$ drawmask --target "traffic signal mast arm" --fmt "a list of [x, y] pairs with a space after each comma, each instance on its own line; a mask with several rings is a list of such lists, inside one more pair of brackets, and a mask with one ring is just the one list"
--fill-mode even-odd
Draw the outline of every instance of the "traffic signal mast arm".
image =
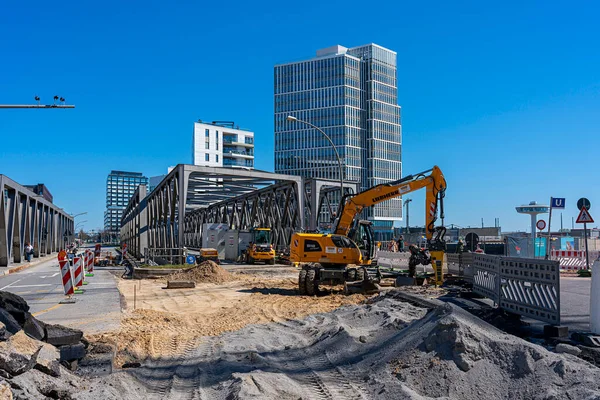
[[440, 207], [440, 215], [443, 224], [444, 213], [443, 212], [443, 200], [446, 187], [446, 182], [441, 170], [436, 165], [432, 169], [413, 175], [407, 176], [399, 180], [375, 186], [363, 192], [344, 196], [341, 202], [341, 209], [338, 213], [337, 223], [334, 229], [334, 233], [347, 236], [354, 223], [356, 217], [361, 213], [363, 209], [426, 187], [426, 239], [431, 240], [436, 229], [434, 225], [437, 218], [438, 208], [438, 203]]

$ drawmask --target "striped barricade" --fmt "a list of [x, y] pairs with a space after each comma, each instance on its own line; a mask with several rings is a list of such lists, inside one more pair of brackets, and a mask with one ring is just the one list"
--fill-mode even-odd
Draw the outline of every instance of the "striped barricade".
[[69, 260], [60, 260], [59, 262], [60, 266], [62, 282], [64, 290], [64, 295], [69, 296], [75, 294], [73, 281], [72, 279]]
[[552, 250], [551, 255], [554, 258], [585, 258], [585, 251], [581, 250]]
[[87, 273], [86, 276], [91, 277], [95, 276], [94, 275], [93, 270], [94, 272], [94, 267], [95, 253], [91, 251], [88, 251], [87, 264], [86, 269]]
[[77, 256], [75, 258], [74, 256], [73, 267], [74, 272], [73, 275], [73, 280], [75, 288], [78, 288], [83, 286], [83, 274], [84, 276], [83, 267], [83, 262], [82, 257], [78, 256]]
[[559, 261], [561, 271], [562, 270], [571, 271], [575, 272], [582, 269], [586, 269], [586, 252], [583, 250], [551, 250], [551, 259], [554, 260]]

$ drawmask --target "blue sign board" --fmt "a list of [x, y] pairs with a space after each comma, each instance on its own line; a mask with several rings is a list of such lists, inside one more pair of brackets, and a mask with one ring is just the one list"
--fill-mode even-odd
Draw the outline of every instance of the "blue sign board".
[[192, 255], [188, 255], [186, 258], [186, 262], [189, 264], [195, 264], [196, 260], [194, 256]]
[[535, 257], [545, 257], [546, 253], [546, 238], [536, 238], [535, 241]]
[[563, 209], [565, 208], [565, 198], [554, 198], [553, 196], [552, 200], [551, 205], [552, 208]]

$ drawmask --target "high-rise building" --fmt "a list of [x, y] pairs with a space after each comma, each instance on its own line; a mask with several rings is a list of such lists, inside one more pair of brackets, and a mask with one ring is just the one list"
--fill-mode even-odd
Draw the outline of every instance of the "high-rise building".
[[139, 173], [135, 172], [113, 171], [107, 176], [106, 187], [106, 210], [104, 216], [104, 228], [106, 232], [115, 235], [119, 234], [121, 226], [121, 217], [130, 199], [139, 185], [143, 185], [148, 186], [148, 178]]
[[[285, 119], [289, 115], [318, 126], [330, 136], [342, 158], [344, 179], [359, 182], [362, 190], [401, 178], [401, 133], [400, 110], [397, 99], [397, 82], [396, 53], [375, 44], [346, 48], [339, 45], [317, 51], [316, 58], [274, 66], [275, 130], [275, 172], [320, 178], [339, 179], [339, 169], [333, 148], [320, 132], [300, 122], [292, 122]], [[377, 240], [389, 240], [393, 234], [393, 221], [400, 221], [402, 217], [402, 203], [400, 199], [392, 199], [365, 211], [364, 217], [373, 220]]]
[[208, 123], [200, 121], [194, 123], [194, 129], [192, 151], [192, 159], [194, 165], [205, 166], [254, 168], [254, 133], [234, 126], [234, 122], [214, 122]]

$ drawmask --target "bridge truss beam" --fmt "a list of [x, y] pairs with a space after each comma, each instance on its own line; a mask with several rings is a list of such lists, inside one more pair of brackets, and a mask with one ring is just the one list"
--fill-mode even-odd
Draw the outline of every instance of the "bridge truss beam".
[[35, 258], [60, 251], [65, 248], [68, 241], [72, 240], [74, 233], [74, 218], [52, 203], [4, 175], [0, 175], [0, 193], [2, 197], [0, 203], [0, 266], [8, 266], [11, 262], [18, 263], [24, 261], [25, 242], [32, 243]]

